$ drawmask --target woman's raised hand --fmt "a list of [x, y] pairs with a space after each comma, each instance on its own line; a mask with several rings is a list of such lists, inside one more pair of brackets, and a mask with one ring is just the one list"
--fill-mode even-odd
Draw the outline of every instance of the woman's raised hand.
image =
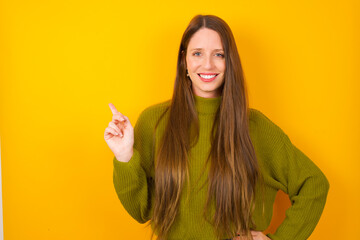
[[[264, 234], [260, 231], [251, 231], [252, 239], [255, 240], [272, 240], [269, 238]], [[234, 238], [232, 239], [234, 240], [246, 240], [249, 238], [245, 237], [238, 236]]]
[[133, 154], [134, 135], [134, 131], [132, 126], [128, 118], [119, 112], [117, 110], [111, 102], [109, 105], [113, 115], [112, 120], [109, 124], [109, 126], [105, 129], [104, 138], [109, 147], [114, 154], [117, 160], [123, 162], [128, 162], [131, 158]]

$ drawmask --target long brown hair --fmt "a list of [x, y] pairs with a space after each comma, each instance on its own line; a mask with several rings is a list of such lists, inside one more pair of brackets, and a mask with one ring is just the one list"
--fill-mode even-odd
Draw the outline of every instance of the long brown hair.
[[[246, 234], [250, 239], [250, 228], [253, 223], [252, 218], [252, 210], [254, 205], [255, 189], [256, 183], [259, 177], [259, 169], [254, 149], [249, 135], [249, 114], [248, 99], [242, 67], [233, 35], [228, 25], [221, 18], [211, 15], [197, 15], [190, 22], [183, 35], [178, 53], [177, 70], [173, 95], [169, 109], [169, 118], [157, 152], [155, 167], [155, 198], [153, 214], [151, 221], [160, 240], [167, 239], [169, 230], [175, 219], [178, 211], [180, 198], [184, 184], [189, 181], [188, 166], [188, 154], [191, 148], [197, 141], [199, 132], [199, 123], [191, 85], [191, 80], [187, 78], [186, 67], [186, 59], [187, 47], [192, 35], [202, 28], [208, 28], [217, 32], [221, 38], [225, 55], [226, 68], [222, 88], [222, 97], [220, 106], [216, 114], [212, 130], [211, 148], [207, 163], [211, 162], [208, 177], [208, 194], [205, 209], [209, 208], [214, 203], [215, 213], [211, 220], [218, 238], [225, 235], [233, 236], [237, 233]], [[203, 217], [207, 217], [206, 210]]]

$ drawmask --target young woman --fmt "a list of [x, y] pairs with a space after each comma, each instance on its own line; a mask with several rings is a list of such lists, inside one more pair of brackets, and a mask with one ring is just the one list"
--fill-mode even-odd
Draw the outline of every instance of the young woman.
[[[114, 154], [114, 185], [118, 196], [124, 207], [132, 217], [141, 223], [149, 222], [158, 239], [275, 239], [307, 239], [316, 226], [325, 205], [329, 184], [325, 176], [311, 160], [292, 144], [287, 135], [276, 125], [258, 110], [249, 108], [244, 78], [240, 60], [234, 38], [228, 25], [220, 18], [210, 15], [198, 15], [193, 18], [183, 35], [179, 49], [175, 85], [172, 99], [149, 107], [141, 113], [134, 129], [126, 116], [117, 111], [114, 105], [109, 104], [114, 116], [105, 131], [105, 140]], [[266, 236], [262, 233], [270, 224], [275, 196], [279, 189], [288, 194], [293, 205], [287, 210], [287, 216], [275, 233]]]

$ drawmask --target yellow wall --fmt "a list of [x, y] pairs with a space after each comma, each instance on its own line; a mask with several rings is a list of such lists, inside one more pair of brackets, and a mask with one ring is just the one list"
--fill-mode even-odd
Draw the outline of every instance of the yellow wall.
[[[327, 204], [319, 224], [310, 239], [351, 239], [359, 225], [359, 145], [360, 141], [359, 56], [359, 0], [339, 1], [286, 1], [233, 1], [185, 0], [172, 4], [167, 1], [59, 1], [38, 1], [1, 0], [0, 5], [0, 112], [3, 196], [4, 234], [6, 239], [141, 239], [149, 236], [149, 230], [134, 221], [125, 211], [117, 198], [112, 182], [112, 155], [103, 138], [103, 133], [112, 115], [107, 103], [112, 102], [122, 112], [128, 116], [134, 125], [139, 114], [146, 106], [171, 98], [172, 93], [177, 53], [182, 33], [194, 14], [215, 14], [227, 21], [235, 35], [249, 89], [250, 106], [259, 109], [286, 132], [297, 147], [309, 156], [325, 173], [331, 185]], [[279, 195], [280, 203], [275, 207], [284, 210], [286, 197]]]

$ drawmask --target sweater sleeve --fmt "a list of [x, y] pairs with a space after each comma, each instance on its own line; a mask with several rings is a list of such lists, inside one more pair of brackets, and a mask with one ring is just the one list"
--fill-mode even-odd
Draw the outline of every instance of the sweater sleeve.
[[144, 110], [139, 117], [134, 128], [134, 138], [133, 155], [129, 162], [120, 162], [114, 156], [113, 163], [114, 168], [113, 171], [113, 183], [118, 197], [126, 210], [134, 219], [140, 223], [146, 223], [150, 218], [151, 198], [153, 182], [150, 172], [153, 164], [152, 147], [152, 130], [149, 118], [149, 111]]
[[327, 179], [320, 169], [300, 150], [292, 143], [287, 135], [276, 125], [268, 119], [265, 115], [261, 114], [263, 118], [263, 122], [266, 126], [267, 141], [263, 144], [271, 145], [267, 147], [272, 148], [269, 160], [270, 169], [273, 181], [278, 183], [277, 187], [289, 195], [291, 206], [286, 212], [286, 217], [274, 234], [267, 234], [268, 237], [274, 240], [305, 240], [311, 235], [317, 224], [324, 208], [329, 188], [329, 183]]

